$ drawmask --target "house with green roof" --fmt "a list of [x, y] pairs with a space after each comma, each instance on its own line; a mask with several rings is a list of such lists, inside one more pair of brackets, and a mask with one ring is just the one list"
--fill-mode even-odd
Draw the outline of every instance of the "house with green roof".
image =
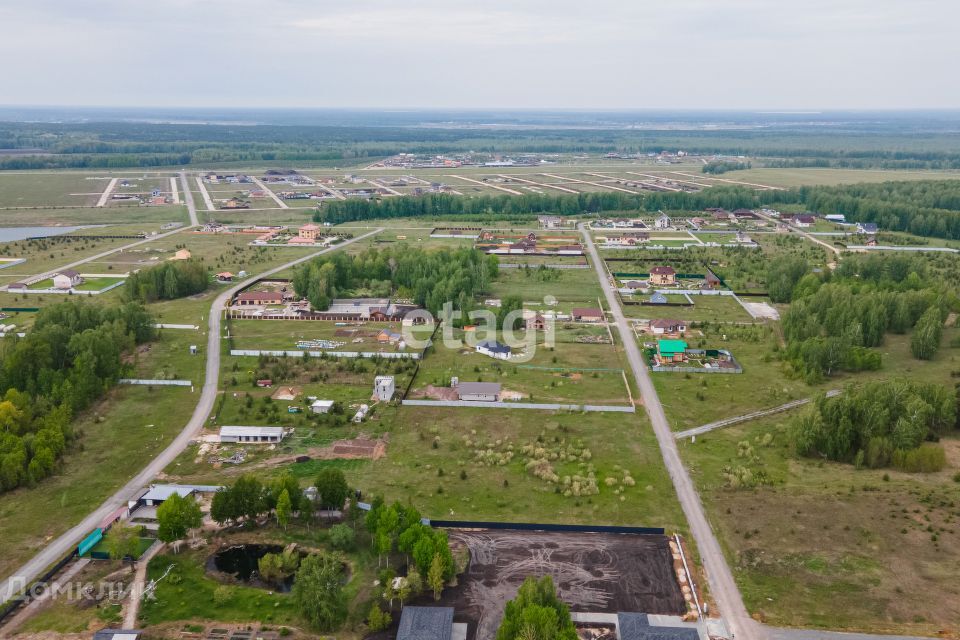
[[658, 357], [661, 362], [686, 362], [686, 353], [688, 346], [684, 340], [674, 339], [664, 339], [658, 341], [657, 346]]

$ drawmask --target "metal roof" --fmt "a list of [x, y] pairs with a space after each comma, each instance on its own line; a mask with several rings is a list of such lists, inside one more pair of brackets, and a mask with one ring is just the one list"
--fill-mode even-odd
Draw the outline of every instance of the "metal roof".
[[687, 348], [687, 343], [683, 340], [658, 340], [658, 349], [660, 352], [675, 353], [684, 352]]
[[220, 436], [259, 436], [282, 437], [283, 433], [282, 427], [237, 426], [222, 426], [220, 429]]
[[617, 613], [619, 640], [699, 640], [699, 634], [696, 628], [692, 627], [650, 626], [647, 615], [642, 613]]
[[487, 395], [485, 394], [498, 395], [501, 391], [501, 384], [490, 382], [459, 382], [457, 386], [457, 392], [461, 395], [470, 394]]
[[193, 493], [195, 489], [191, 487], [176, 485], [155, 485], [148, 490], [140, 499], [144, 500], [163, 501], [175, 494], [185, 497]]
[[452, 635], [453, 619], [453, 607], [433, 607], [405, 606], [403, 610], [397, 633], [396, 640], [450, 640]]

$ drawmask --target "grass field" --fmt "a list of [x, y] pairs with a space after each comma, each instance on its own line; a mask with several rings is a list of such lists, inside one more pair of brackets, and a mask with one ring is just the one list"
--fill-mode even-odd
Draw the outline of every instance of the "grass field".
[[[121, 277], [90, 277], [82, 279], [84, 280], [77, 286], [73, 290], [80, 292], [97, 292], [117, 283], [125, 280]], [[33, 290], [51, 289], [55, 286], [52, 278], [39, 281], [28, 286], [28, 289]]]
[[660, 305], [623, 305], [624, 314], [629, 318], [652, 319], [661, 318], [678, 319], [690, 322], [751, 322], [752, 318], [732, 296], [700, 295], [690, 295], [694, 302], [694, 307], [683, 307]]
[[[871, 170], [816, 168], [783, 169], [775, 168], [756, 168], [748, 170], [727, 172], [718, 177], [728, 180], [752, 182], [790, 188], [802, 186], [851, 184], [865, 182], [948, 179], [960, 179], [960, 172], [952, 171], [896, 170]], [[711, 183], [710, 179], [702, 182]]]

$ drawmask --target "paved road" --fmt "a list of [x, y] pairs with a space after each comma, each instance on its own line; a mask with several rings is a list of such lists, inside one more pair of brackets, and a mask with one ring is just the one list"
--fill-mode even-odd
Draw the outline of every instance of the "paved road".
[[580, 229], [604, 291], [608, 306], [620, 333], [629, 363], [635, 377], [660, 447], [661, 453], [700, 554], [710, 587], [710, 593], [727, 625], [736, 638], [747, 640], [766, 638], [765, 630], [750, 618], [717, 539], [710, 526], [695, 488], [680, 458], [676, 442], [643, 359], [590, 234], [581, 225]]
[[932, 640], [928, 637], [886, 635], [816, 630], [768, 627], [769, 640]]
[[109, 514], [125, 504], [132, 494], [146, 485], [184, 450], [202, 428], [213, 408], [217, 395], [221, 358], [221, 318], [227, 302], [233, 295], [255, 278], [267, 277], [325, 253], [338, 250], [350, 244], [380, 232], [381, 227], [342, 243], [304, 256], [241, 282], [217, 296], [212, 304], [208, 319], [207, 354], [205, 380], [197, 405], [189, 421], [179, 435], [155, 458], [121, 488], [79, 523], [54, 540], [0, 585], [0, 602], [6, 601], [17, 594], [24, 585], [68, 553], [74, 547]]
[[[679, 440], [709, 432], [713, 430], [789, 410], [809, 403], [814, 398], [803, 398], [786, 403], [782, 405], [716, 421], [683, 431], [674, 433], [675, 438]], [[826, 392], [826, 397], [834, 397], [840, 394], [842, 391], [834, 389]]]

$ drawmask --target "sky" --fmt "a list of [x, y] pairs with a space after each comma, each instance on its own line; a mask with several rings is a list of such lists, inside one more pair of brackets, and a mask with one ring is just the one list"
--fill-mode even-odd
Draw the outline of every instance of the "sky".
[[5, 0], [0, 3], [0, 59], [5, 61], [0, 87], [0, 105], [383, 108], [754, 109], [932, 109], [960, 107], [960, 87], [955, 66], [960, 57], [960, 2], [953, 0], [575, 0], [143, 0]]

